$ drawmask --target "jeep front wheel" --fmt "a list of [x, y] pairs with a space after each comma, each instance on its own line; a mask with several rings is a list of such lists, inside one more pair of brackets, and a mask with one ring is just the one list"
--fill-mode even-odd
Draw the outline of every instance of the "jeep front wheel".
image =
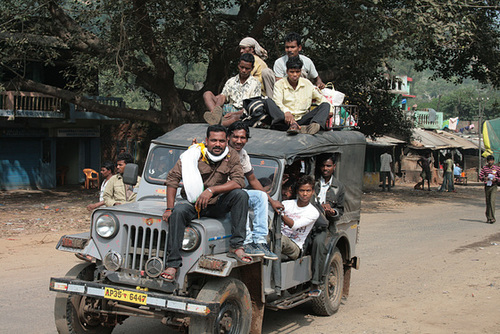
[[344, 278], [343, 261], [342, 256], [338, 248], [335, 248], [334, 252], [331, 258], [326, 272], [327, 274], [324, 283], [319, 286], [322, 291], [319, 297], [313, 299], [312, 302], [313, 309], [316, 314], [328, 316], [334, 314], [338, 309], [340, 305], [343, 292], [343, 284]]
[[242, 282], [234, 278], [229, 277], [210, 281], [201, 289], [197, 297], [198, 300], [206, 302], [219, 302], [221, 305], [218, 315], [209, 317], [195, 316], [191, 317], [189, 329], [189, 333], [193, 334], [204, 333], [229, 333], [236, 334], [238, 333], [245, 334], [249, 333], [251, 324], [252, 316], [251, 298], [247, 288]]
[[[89, 307], [94, 307], [102, 301], [92, 298], [76, 295], [69, 295], [65, 293], [57, 293], [55, 302], [54, 313], [56, 326], [58, 333], [63, 334], [110, 334], [115, 326], [102, 326], [99, 314], [86, 311]], [[72, 268], [66, 275], [67, 277], [84, 280], [92, 280], [95, 268], [95, 264], [81, 263]]]

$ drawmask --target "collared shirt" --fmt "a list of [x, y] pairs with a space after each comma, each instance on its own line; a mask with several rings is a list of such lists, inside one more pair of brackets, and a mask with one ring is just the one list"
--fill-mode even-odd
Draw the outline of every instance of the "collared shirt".
[[138, 187], [140, 183], [140, 177], [138, 177], [138, 183], [134, 186], [124, 184], [122, 174], [116, 174], [111, 177], [107, 183], [103, 195], [103, 199], [107, 207], [115, 206], [115, 203], [119, 203], [123, 204], [126, 203], [135, 202], [137, 195], [134, 188]]
[[291, 112], [295, 120], [299, 120], [308, 112], [314, 99], [318, 105], [324, 102], [328, 102], [316, 86], [313, 85], [309, 80], [302, 78], [299, 79], [296, 89], [294, 89], [286, 78], [275, 82], [273, 100], [283, 113], [287, 112]]
[[[299, 57], [303, 63], [302, 72], [303, 77], [311, 80], [318, 77], [318, 73], [316, 69], [314, 64], [311, 59], [305, 56], [300, 54]], [[288, 60], [288, 56], [284, 55], [276, 60], [274, 64], [273, 70], [277, 78], [286, 78], [286, 63]]]
[[239, 75], [237, 75], [227, 80], [221, 94], [225, 96], [226, 100], [225, 102], [233, 106], [238, 109], [243, 109], [243, 100], [249, 98], [261, 96], [261, 85], [259, 81], [254, 77], [250, 75], [249, 77], [243, 84], [240, 82]]
[[[243, 171], [237, 151], [230, 147], [228, 155], [224, 159], [217, 163], [210, 162], [208, 163], [202, 160], [202, 156], [198, 161], [198, 166], [203, 182], [205, 190], [206, 189], [213, 186], [224, 184], [230, 180], [236, 182], [242, 189], [245, 185], [245, 183]], [[170, 171], [167, 176], [166, 185], [177, 189], [182, 178], [182, 169], [181, 160], [179, 159], [174, 167]], [[220, 194], [219, 194], [209, 199], [209, 204], [215, 204]], [[180, 193], [183, 198], [187, 198], [183, 188]]]
[[327, 182], [326, 183], [323, 177], [321, 177], [320, 180], [320, 191], [318, 195], [319, 200], [320, 204], [324, 204], [326, 201], [326, 195], [328, 190], [332, 183], [333, 177], [330, 177], [330, 180]]

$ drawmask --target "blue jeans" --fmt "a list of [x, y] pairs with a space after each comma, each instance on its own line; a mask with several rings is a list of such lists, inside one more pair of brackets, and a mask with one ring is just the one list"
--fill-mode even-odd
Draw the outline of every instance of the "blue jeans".
[[245, 190], [249, 197], [248, 203], [249, 209], [252, 209], [254, 213], [253, 228], [250, 222], [250, 218], [247, 215], [246, 232], [246, 236], [244, 244], [248, 244], [253, 242], [258, 243], [267, 243], [268, 225], [268, 198], [266, 193], [262, 191], [258, 190]]
[[452, 172], [445, 172], [443, 178], [443, 182], [440, 191], [446, 191], [444, 190], [450, 191], [454, 191], [453, 175]]

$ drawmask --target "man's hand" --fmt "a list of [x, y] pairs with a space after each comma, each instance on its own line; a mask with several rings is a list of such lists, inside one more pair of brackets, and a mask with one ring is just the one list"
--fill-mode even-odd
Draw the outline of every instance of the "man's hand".
[[321, 90], [325, 88], [325, 84], [324, 84], [319, 76], [318, 75], [316, 82], [316, 86]]
[[212, 191], [209, 190], [207, 190], [211, 188], [208, 188], [204, 190], [198, 198], [195, 204], [195, 206], [197, 209], [202, 210], [206, 208], [210, 199], [211, 199], [213, 195]]
[[269, 199], [269, 201], [271, 205], [275, 212], [279, 213], [280, 211], [280, 210], [284, 209], [284, 205], [279, 201], [273, 199]]
[[336, 210], [331, 207], [330, 204], [326, 203], [324, 204], [322, 204], [323, 209], [324, 209], [327, 216], [335, 217], [337, 214]]
[[87, 210], [92, 211], [96, 208], [94, 204], [90, 204], [86, 206]]
[[291, 112], [285, 112], [285, 123], [288, 125], [290, 125], [295, 122], [295, 120]]
[[167, 210], [163, 213], [162, 217], [163, 221], [168, 222], [168, 220], [172, 213], [172, 211], [168, 210]]

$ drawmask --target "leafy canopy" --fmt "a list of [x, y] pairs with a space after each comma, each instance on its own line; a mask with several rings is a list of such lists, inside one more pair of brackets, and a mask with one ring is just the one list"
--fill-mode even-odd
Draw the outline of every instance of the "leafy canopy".
[[[91, 1], [69, 0], [3, 0], [0, 5], [0, 64], [3, 76], [16, 79], [5, 83], [6, 87], [36, 91], [57, 96], [108, 116], [153, 122], [167, 130], [187, 121], [198, 120], [204, 109], [202, 94], [206, 89], [219, 93], [226, 79], [236, 72], [234, 61], [238, 55], [237, 46], [240, 38], [253, 36], [269, 51], [269, 66], [283, 53], [282, 37], [291, 30], [303, 34], [304, 53], [313, 59], [324, 82], [332, 81], [337, 89], [347, 94], [348, 102], [360, 106], [362, 131], [367, 134], [378, 135], [391, 132], [407, 134], [409, 125], [393, 105], [382, 75], [390, 66], [388, 58], [412, 58], [420, 69], [431, 69], [438, 78], [472, 78], [500, 86], [498, 8], [500, 1], [376, 0], [305, 1], [291, 0], [190, 0], [180, 1], [158, 0], [97, 0]], [[143, 97], [150, 103], [148, 107], [122, 109], [100, 105], [83, 96], [96, 93], [96, 79], [99, 74], [108, 78], [99, 88], [111, 91], [116, 88], [110, 78], [116, 78], [116, 85]], [[48, 65], [66, 65], [64, 86], [47, 85], [31, 80], [27, 64], [34, 59]]]

